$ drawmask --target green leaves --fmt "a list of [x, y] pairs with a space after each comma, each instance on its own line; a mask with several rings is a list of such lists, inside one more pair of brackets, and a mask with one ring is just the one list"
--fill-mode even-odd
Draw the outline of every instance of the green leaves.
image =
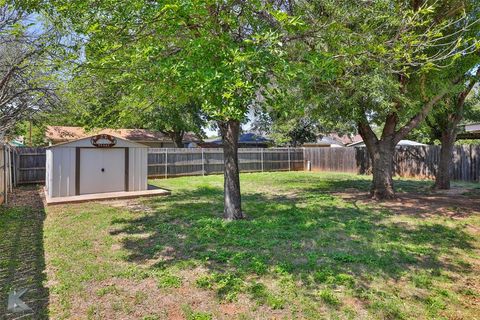
[[[222, 120], [234, 119], [243, 120], [249, 107], [256, 101], [258, 94], [273, 78], [277, 65], [285, 63], [282, 57], [284, 52], [283, 43], [278, 32], [272, 29], [273, 24], [293, 26], [300, 25], [300, 20], [287, 14], [279, 7], [259, 1], [251, 1], [239, 3], [219, 3], [215, 1], [198, 2], [184, 1], [169, 1], [161, 5], [147, 0], [135, 0], [127, 2], [108, 1], [99, 3], [87, 0], [77, 1], [70, 0], [70, 12], [63, 12], [63, 3], [49, 2], [61, 18], [69, 21], [73, 29], [78, 30], [86, 40], [86, 59], [90, 74], [102, 79], [105, 84], [115, 86], [120, 95], [140, 95], [146, 97], [155, 91], [156, 104], [171, 104], [180, 92], [184, 100], [202, 100], [202, 109], [210, 118]], [[85, 8], [95, 5], [95, 10], [90, 11]]]

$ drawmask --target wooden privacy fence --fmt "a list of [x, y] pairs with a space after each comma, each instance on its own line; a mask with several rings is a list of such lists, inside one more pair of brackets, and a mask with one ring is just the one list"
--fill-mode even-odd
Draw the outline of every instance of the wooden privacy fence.
[[[150, 148], [148, 158], [148, 178], [164, 178], [191, 175], [199, 175], [218, 174], [223, 173], [224, 167], [223, 150], [219, 148], [197, 148], [193, 149], [171, 148]], [[241, 172], [283, 171], [304, 171], [303, 148], [273, 148], [269, 149], [257, 148], [241, 148], [238, 150], [239, 166]]]
[[[150, 148], [148, 158], [148, 178], [164, 178], [189, 175], [203, 175], [223, 173], [223, 150], [218, 148], [197, 148], [193, 149], [177, 148]], [[304, 170], [303, 148], [278, 148], [272, 149], [250, 148], [243, 148], [238, 150], [239, 162], [239, 167], [242, 172], [269, 171], [293, 171]], [[45, 179], [45, 148], [41, 147], [35, 148], [19, 147], [15, 148], [16, 174], [16, 184], [35, 183], [44, 183]]]
[[[363, 174], [367, 174], [371, 173], [371, 162], [367, 152], [366, 148], [305, 148], [305, 161], [310, 161], [312, 171], [330, 171], [347, 172]], [[397, 147], [394, 157], [394, 171], [395, 175], [403, 177], [434, 178], [435, 176], [440, 156], [440, 146], [413, 146], [409, 147]], [[471, 181], [480, 181], [480, 146], [465, 145], [455, 147], [453, 159], [452, 179], [456, 180]]]
[[[270, 149], [250, 148], [242, 148], [238, 151], [240, 171], [245, 172], [278, 171], [303, 171], [309, 160], [312, 171], [332, 171], [365, 174], [371, 173], [371, 163], [366, 148], [274, 148]], [[215, 148], [196, 149], [150, 148], [148, 158], [148, 178], [165, 178], [190, 175], [203, 175], [223, 173], [223, 150]], [[396, 149], [394, 159], [396, 175], [406, 177], [433, 178], [436, 172], [440, 151], [440, 146], [417, 146], [413, 147], [400, 147]], [[12, 160], [14, 168], [13, 174], [15, 183], [19, 184], [28, 183], [43, 183], [45, 179], [45, 148], [28, 148], [20, 147], [14, 149]], [[457, 146], [454, 152], [452, 178], [456, 180], [471, 181], [480, 181], [480, 146]]]

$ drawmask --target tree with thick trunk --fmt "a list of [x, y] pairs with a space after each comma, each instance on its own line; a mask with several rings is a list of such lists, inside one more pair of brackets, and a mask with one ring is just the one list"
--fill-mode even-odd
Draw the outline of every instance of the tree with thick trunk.
[[[318, 103], [321, 114], [330, 117], [332, 121], [355, 124], [366, 145], [372, 165], [373, 179], [371, 189], [371, 197], [377, 199], [391, 199], [396, 197], [393, 182], [394, 165], [393, 160], [396, 145], [424, 120], [435, 105], [454, 89], [461, 76], [447, 81], [435, 80], [436, 88], [427, 83], [428, 90], [423, 90], [422, 80], [426, 77], [439, 78], [443, 75], [441, 71], [460, 57], [469, 57], [477, 52], [478, 37], [473, 37], [469, 34], [478, 34], [478, 11], [473, 1], [466, 0], [463, 8], [450, 8], [448, 1], [439, 1], [434, 5], [427, 1], [400, 2], [393, 6], [387, 2], [380, 1], [339, 3], [328, 12], [329, 19], [336, 22], [341, 20], [346, 22], [333, 42], [318, 43], [318, 49], [329, 48], [332, 52], [333, 60], [341, 64], [337, 75], [323, 87], [320, 76], [314, 74], [311, 83], [323, 90], [319, 93], [322, 103]], [[313, 37], [305, 50], [312, 48], [311, 42], [316, 43]], [[341, 52], [335, 52], [342, 46]], [[459, 71], [451, 74], [460, 75]]]
[[169, 136], [173, 142], [176, 148], [184, 148], [183, 139], [185, 132], [181, 130], [177, 130], [179, 131], [174, 131], [162, 132], [165, 134]]
[[459, 93], [447, 96], [444, 102], [444, 108], [435, 113], [425, 122], [432, 132], [433, 136], [441, 141], [440, 157], [436, 173], [434, 188], [441, 190], [450, 189], [451, 172], [453, 165], [453, 154], [455, 143], [457, 137], [459, 124], [464, 118], [465, 105], [467, 97], [479, 81], [480, 73], [480, 68], [477, 68], [475, 75], [471, 77], [467, 75], [465, 85]]
[[442, 132], [440, 140], [441, 142], [440, 158], [437, 169], [435, 180], [434, 189], [450, 189], [450, 182], [451, 170], [453, 163], [453, 153], [457, 132], [456, 128], [452, 126], [455, 124], [458, 125], [459, 122], [455, 121], [451, 126]]
[[224, 213], [224, 218], [228, 220], [234, 220], [243, 219], [244, 215], [242, 211], [239, 173], [238, 158], [238, 143], [240, 128], [240, 122], [237, 120], [229, 120], [225, 121], [218, 121], [218, 125], [221, 133], [224, 157]]
[[[285, 50], [282, 36], [286, 29], [291, 29], [297, 24], [296, 20], [288, 15], [282, 2], [258, 1], [179, 1], [161, 2], [146, 0], [120, 1], [112, 12], [110, 3], [91, 0], [65, 0], [60, 7], [56, 1], [45, 1], [56, 14], [53, 18], [73, 26], [76, 34], [82, 34], [82, 46], [85, 50], [81, 60], [85, 60], [85, 67], [111, 89], [111, 97], [117, 97], [120, 112], [112, 112], [112, 108], [106, 108], [99, 114], [106, 115], [149, 118], [146, 128], [175, 132], [172, 128], [179, 128], [186, 132], [192, 131], [192, 126], [181, 126], [187, 115], [199, 113], [183, 112], [184, 108], [200, 111], [202, 118], [216, 121], [219, 125], [223, 136], [225, 159], [225, 207], [224, 214], [226, 219], [234, 220], [243, 218], [241, 207], [237, 149], [240, 123], [245, 120], [251, 106], [261, 104], [265, 99], [267, 88], [272, 87], [277, 73], [286, 70]], [[181, 144], [180, 135], [174, 135], [173, 139], [177, 146]], [[94, 108], [102, 107], [103, 103], [95, 103]], [[146, 111], [152, 110], [157, 113], [155, 117]], [[92, 5], [96, 6], [94, 11], [88, 10]], [[192, 105], [188, 101], [199, 102]], [[188, 123], [196, 123], [194, 119]]]
[[437, 103], [449, 92], [446, 90], [438, 94], [422, 107], [421, 110], [402, 126], [399, 125], [399, 117], [396, 112], [392, 112], [385, 117], [384, 126], [380, 138], [376, 135], [364, 112], [363, 120], [358, 122], [358, 130], [365, 144], [372, 163], [372, 172], [373, 178], [370, 193], [371, 197], [378, 200], [387, 199], [392, 199], [396, 197], [393, 184], [394, 166], [394, 155], [396, 145], [423, 121], [432, 108]]

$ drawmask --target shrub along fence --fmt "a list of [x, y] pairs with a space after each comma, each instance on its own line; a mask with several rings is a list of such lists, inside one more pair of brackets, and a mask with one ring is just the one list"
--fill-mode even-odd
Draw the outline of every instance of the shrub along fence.
[[[253, 148], [242, 148], [238, 150], [240, 172], [283, 171], [301, 171], [310, 168], [314, 171], [325, 171], [348, 172], [368, 175], [371, 171], [371, 162], [365, 148], [273, 148], [269, 149]], [[223, 173], [223, 150], [216, 148], [193, 149], [165, 148], [150, 148], [148, 158], [148, 178], [165, 178], [182, 176], [218, 174]], [[397, 147], [394, 159], [396, 175], [404, 177], [434, 178], [440, 155], [440, 146], [421, 146], [419, 147]], [[45, 179], [45, 148], [28, 148], [20, 147], [15, 149], [13, 158], [15, 183], [19, 184], [28, 183], [43, 183]], [[457, 146], [454, 151], [452, 178], [456, 180], [471, 181], [480, 181], [480, 146]]]

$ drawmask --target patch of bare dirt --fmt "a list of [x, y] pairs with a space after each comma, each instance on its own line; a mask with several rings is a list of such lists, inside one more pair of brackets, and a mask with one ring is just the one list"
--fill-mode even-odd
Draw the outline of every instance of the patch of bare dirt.
[[14, 207], [18, 206], [23, 207], [29, 207], [35, 210], [44, 210], [44, 201], [43, 203], [44, 197], [43, 188], [39, 187], [36, 185], [28, 185], [13, 189], [13, 192], [8, 194], [8, 207]]
[[113, 200], [103, 201], [103, 203], [116, 208], [126, 209], [132, 212], [139, 212], [146, 213], [144, 212], [150, 213], [155, 211], [155, 210], [148, 206], [143, 204], [142, 202], [137, 199], [125, 199], [123, 200]]
[[288, 307], [280, 310], [273, 310], [266, 306], [258, 305], [245, 294], [239, 294], [233, 303], [219, 300], [214, 291], [198, 288], [196, 284], [196, 279], [208, 271], [198, 266], [197, 268], [180, 270], [178, 274], [182, 280], [182, 285], [178, 288], [160, 288], [154, 278], [139, 279], [110, 278], [103, 281], [86, 283], [84, 292], [71, 298], [71, 304], [70, 315], [80, 315], [80, 318], [105, 319], [141, 319], [147, 316], [155, 316], [160, 319], [186, 319], [187, 310], [194, 312], [203, 312], [212, 315], [213, 319], [236, 319], [242, 316], [254, 319], [282, 319], [291, 318], [291, 311]]
[[[220, 303], [213, 292], [197, 288], [189, 283], [184, 284], [179, 288], [159, 289], [156, 282], [153, 278], [139, 280], [135, 280], [116, 278], [112, 278], [104, 281], [89, 284], [85, 295], [77, 296], [72, 303], [71, 315], [88, 315], [92, 318], [101, 319], [141, 319], [147, 316], [156, 316], [162, 319], [186, 319], [185, 309], [189, 309], [195, 312], [203, 312], [211, 314], [214, 319], [229, 319], [236, 318], [241, 314], [249, 313], [250, 307], [246, 298], [239, 297], [236, 303]], [[276, 316], [269, 314], [268, 319], [284, 318], [285, 314]]]
[[395, 213], [413, 215], [421, 217], [430, 217], [438, 215], [446, 216], [455, 219], [461, 219], [471, 215], [480, 213], [480, 195], [465, 195], [467, 189], [452, 189], [452, 190], [433, 192], [428, 194], [410, 193], [401, 193], [397, 194], [398, 198], [394, 200], [382, 201], [371, 200], [365, 192], [356, 191], [334, 193], [346, 201], [365, 204], [374, 204], [388, 209]]

